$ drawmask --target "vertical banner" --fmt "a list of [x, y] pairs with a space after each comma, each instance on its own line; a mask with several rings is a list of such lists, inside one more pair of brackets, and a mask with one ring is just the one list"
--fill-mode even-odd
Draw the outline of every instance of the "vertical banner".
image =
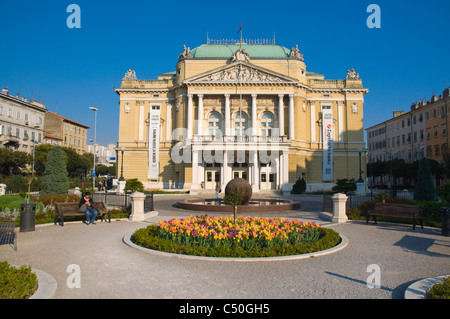
[[160, 129], [160, 106], [152, 106], [149, 115], [149, 139], [148, 137], [149, 145], [149, 163], [148, 178], [151, 180], [157, 180], [159, 177], [159, 151]]
[[330, 107], [324, 107], [322, 110], [322, 115], [323, 115], [322, 119], [323, 139], [323, 174], [322, 181], [333, 181], [333, 141], [334, 143], [333, 136], [333, 122], [332, 111]]

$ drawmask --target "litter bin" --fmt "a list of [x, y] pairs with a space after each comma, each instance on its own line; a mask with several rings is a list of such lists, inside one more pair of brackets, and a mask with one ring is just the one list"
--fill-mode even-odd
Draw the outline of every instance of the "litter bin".
[[442, 207], [441, 210], [442, 226], [441, 231], [441, 235], [444, 236], [450, 236], [450, 208], [448, 207]]
[[34, 203], [24, 203], [26, 204], [21, 204], [20, 219], [20, 232], [26, 232], [35, 231], [35, 222], [36, 204]]

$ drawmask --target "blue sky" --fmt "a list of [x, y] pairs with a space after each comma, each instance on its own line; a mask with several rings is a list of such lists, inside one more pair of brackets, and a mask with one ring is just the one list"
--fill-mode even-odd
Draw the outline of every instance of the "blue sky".
[[[290, 49], [297, 44], [304, 55], [307, 70], [324, 74], [326, 79], [345, 79], [347, 69], [355, 68], [370, 92], [365, 96], [364, 119], [365, 128], [392, 117], [392, 110], [408, 110], [413, 101], [420, 99], [430, 100], [432, 93], [439, 95], [450, 82], [450, 18], [450, 0], [408, 1], [390, 0], [294, 1], [279, 2], [271, 1], [147, 1], [41, 0], [0, 0], [0, 27], [2, 38], [0, 49], [0, 87], [7, 87], [12, 94], [35, 99], [46, 104], [47, 109], [94, 128], [94, 115], [89, 106], [98, 107], [97, 142], [104, 145], [118, 142], [119, 100], [114, 88], [119, 87], [121, 79], [128, 69], [135, 69], [139, 79], [155, 79], [158, 74], [175, 70], [175, 64], [184, 44], [192, 49], [206, 42], [206, 33], [211, 38], [238, 38], [236, 33], [242, 21], [243, 38], [272, 38], [275, 31], [277, 43]], [[79, 4], [81, 11], [81, 29], [69, 29], [66, 24], [68, 4]], [[367, 5], [378, 4], [381, 10], [381, 29], [367, 28]], [[93, 128], [88, 135], [93, 138]]]

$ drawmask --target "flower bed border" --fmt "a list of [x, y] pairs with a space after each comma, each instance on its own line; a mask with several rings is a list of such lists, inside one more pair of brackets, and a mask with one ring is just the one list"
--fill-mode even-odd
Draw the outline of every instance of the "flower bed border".
[[[291, 260], [304, 259], [308, 258], [321, 256], [337, 252], [345, 248], [348, 244], [348, 240], [346, 236], [339, 234], [340, 238], [340, 243], [333, 247], [327, 249], [309, 253], [294, 255], [289, 255], [269, 257], [216, 257], [200, 256], [190, 255], [171, 253], [153, 249], [143, 247], [136, 244], [131, 240], [135, 231], [124, 234], [123, 241], [127, 246], [146, 252], [166, 257], [201, 260], [210, 261], [220, 261], [243, 262], [266, 261], [274, 261]], [[328, 228], [323, 226], [322, 226], [324, 228]]]

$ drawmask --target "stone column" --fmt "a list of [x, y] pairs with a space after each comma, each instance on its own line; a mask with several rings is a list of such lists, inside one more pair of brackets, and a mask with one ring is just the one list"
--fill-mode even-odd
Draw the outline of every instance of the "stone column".
[[284, 96], [283, 94], [279, 94], [279, 134], [280, 136], [284, 136], [284, 107], [283, 100]]
[[198, 150], [193, 150], [192, 153], [192, 174], [191, 187], [191, 191], [195, 191], [199, 189], [198, 178]]
[[198, 96], [198, 108], [197, 127], [197, 135], [203, 135], [203, 131], [202, 127], [203, 121], [203, 96], [204, 95], [200, 94]]
[[191, 94], [186, 95], [188, 96], [187, 117], [187, 139], [190, 140], [192, 139], [193, 127], [193, 95]]
[[257, 94], [252, 94], [252, 107], [251, 111], [252, 121], [252, 136], [257, 136], [257, 108], [256, 104]]
[[225, 122], [224, 124], [225, 126], [224, 131], [225, 129], [225, 134], [223, 135], [230, 135], [230, 94], [225, 94], [225, 115], [224, 113]]
[[259, 185], [259, 178], [260, 174], [259, 170], [258, 151], [254, 150], [256, 151], [251, 152], [253, 153], [253, 176], [252, 191], [254, 192], [258, 192], [260, 188]]
[[332, 221], [336, 223], [345, 223], [348, 219], [346, 215], [346, 205], [347, 197], [346, 195], [341, 193], [336, 193], [338, 194], [335, 194], [331, 197], [333, 202], [333, 217]]
[[344, 138], [343, 113], [343, 101], [338, 101], [338, 138], [339, 142], [344, 142]]
[[290, 140], [294, 140], [294, 96], [295, 95], [291, 94], [289, 96], [289, 138]]
[[315, 142], [316, 140], [316, 132], [315, 127], [316, 123], [315, 118], [315, 101], [311, 101], [310, 104], [310, 116], [311, 134], [311, 142]]
[[158, 215], [158, 211], [147, 212], [146, 214], [144, 207], [144, 201], [146, 197], [147, 196], [143, 193], [139, 192], [136, 192], [131, 195], [131, 201], [132, 211], [129, 217], [130, 222], [131, 221], [135, 221], [137, 222], [144, 221], [149, 218], [154, 217]]
[[231, 168], [228, 164], [228, 151], [226, 150], [224, 150], [223, 155], [223, 177], [222, 184], [223, 188], [222, 189], [224, 190], [227, 184], [231, 179]]
[[144, 133], [144, 101], [139, 101], [139, 110], [138, 129], [138, 141], [143, 141]]

